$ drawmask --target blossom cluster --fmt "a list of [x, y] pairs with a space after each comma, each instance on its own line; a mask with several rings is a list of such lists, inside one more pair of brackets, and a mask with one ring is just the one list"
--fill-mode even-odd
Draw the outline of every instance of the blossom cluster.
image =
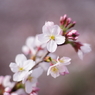
[[[61, 75], [63, 76], [69, 73], [69, 71], [67, 67], [70, 63], [71, 65], [71, 58], [63, 56], [61, 58], [53, 53], [57, 50], [58, 46], [63, 46], [69, 44], [74, 48], [78, 55], [80, 59], [83, 59], [83, 55], [91, 51], [91, 49], [90, 45], [86, 43], [82, 43], [78, 41], [77, 40], [79, 36], [79, 34], [77, 30], [73, 29], [70, 29], [77, 23], [74, 21], [72, 21], [72, 19], [67, 17], [67, 15], [65, 15], [60, 17], [60, 25], [53, 24], [55, 23], [51, 21], [46, 21], [42, 28], [42, 34], [37, 34], [35, 37], [33, 36], [28, 37], [24, 46], [22, 46], [22, 52], [25, 54], [18, 54], [15, 59], [15, 62], [11, 62], [9, 66], [11, 70], [14, 74], [13, 75], [13, 82], [8, 81], [8, 84], [7, 82], [5, 86], [3, 81], [6, 79], [2, 77], [0, 77], [0, 88], [2, 83], [2, 85], [3, 90], [1, 91], [4, 92], [4, 95], [37, 95], [39, 90], [37, 86], [38, 84], [38, 79], [42, 74], [45, 70], [47, 72], [47, 76], [50, 75], [54, 78], [56, 78], [60, 76]], [[19, 91], [17, 90], [21, 90], [21, 91]], [[20, 92], [23, 91], [23, 93]]]

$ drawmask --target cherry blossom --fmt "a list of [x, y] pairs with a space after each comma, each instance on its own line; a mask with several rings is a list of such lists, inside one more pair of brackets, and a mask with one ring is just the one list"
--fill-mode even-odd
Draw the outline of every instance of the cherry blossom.
[[66, 65], [69, 65], [71, 60], [71, 59], [67, 57], [63, 57], [60, 59], [57, 58], [57, 60], [56, 64], [50, 66], [48, 70], [47, 75], [51, 74], [51, 76], [55, 78], [61, 75], [64, 75], [69, 73], [68, 69], [67, 69]]
[[43, 70], [39, 67], [27, 73], [22, 82], [24, 85], [25, 83], [25, 90], [27, 93], [31, 93], [33, 89], [33, 87], [35, 87], [37, 82], [37, 78], [42, 74]]
[[46, 44], [47, 46], [47, 50], [50, 52], [55, 52], [57, 48], [57, 45], [62, 44], [65, 42], [65, 37], [61, 35], [61, 30], [59, 26], [58, 25], [54, 25], [53, 22], [46, 22], [42, 29], [43, 34], [39, 34], [38, 36], [38, 40], [43, 43], [48, 43]]
[[79, 50], [78, 48], [78, 55], [80, 59], [83, 59], [83, 55], [86, 53], [89, 53], [91, 50], [90, 44], [84, 43], [83, 45], [82, 43], [82, 47], [81, 45]]
[[21, 81], [26, 74], [35, 64], [36, 63], [32, 60], [27, 60], [27, 58], [22, 54], [18, 54], [15, 59], [15, 62], [17, 63], [10, 63], [9, 68], [10, 66], [11, 71], [15, 73], [13, 76], [13, 80], [16, 81]]

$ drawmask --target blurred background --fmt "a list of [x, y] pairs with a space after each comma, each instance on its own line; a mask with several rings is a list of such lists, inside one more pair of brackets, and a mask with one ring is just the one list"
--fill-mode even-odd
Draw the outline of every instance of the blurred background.
[[40, 34], [42, 31], [42, 26], [44, 25], [45, 21], [52, 21], [56, 23], [54, 24], [59, 24], [59, 18], [65, 14], [66, 14], [73, 19], [72, 20], [76, 21], [77, 23], [75, 27], [72, 29], [75, 29], [79, 31], [80, 35], [78, 40], [82, 42], [83, 43], [87, 43], [91, 44], [92, 52], [89, 52], [91, 53], [85, 55], [83, 60], [80, 60], [77, 55], [73, 48], [69, 45], [63, 47], [59, 47], [56, 52], [57, 55], [63, 56], [67, 56], [71, 58], [72, 58], [72, 64], [68, 66], [68, 68], [70, 72], [71, 73], [65, 76], [61, 76], [55, 79], [50, 76], [48, 78], [46, 75], [46, 71], [39, 79], [39, 86], [40, 88], [39, 95], [95, 95], [95, 40], [95, 0], [0, 0], [0, 75], [8, 75], [13, 74], [10, 70], [9, 66], [10, 62], [14, 62], [16, 54], [22, 53], [21, 48], [25, 43], [27, 37], [31, 36], [35, 36], [36, 34]]

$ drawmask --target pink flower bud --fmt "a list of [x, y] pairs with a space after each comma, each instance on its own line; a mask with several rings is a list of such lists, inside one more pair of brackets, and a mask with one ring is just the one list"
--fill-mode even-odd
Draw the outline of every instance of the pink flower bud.
[[77, 40], [79, 35], [78, 31], [76, 30], [72, 30], [68, 32], [67, 33], [66, 35], [68, 39]]
[[67, 20], [68, 24], [70, 24], [72, 20], [70, 19], [72, 18], [68, 18]]
[[64, 25], [67, 19], [67, 15], [65, 13], [65, 15], [60, 17], [60, 24], [63, 25]]

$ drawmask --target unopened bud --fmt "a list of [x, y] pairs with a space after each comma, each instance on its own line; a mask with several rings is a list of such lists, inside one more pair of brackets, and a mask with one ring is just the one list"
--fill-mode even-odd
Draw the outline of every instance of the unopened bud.
[[67, 19], [67, 15], [65, 13], [65, 15], [60, 17], [60, 24], [63, 25], [65, 24]]
[[71, 22], [72, 21], [71, 18], [67, 18], [66, 24], [65, 27], [67, 27]]
[[70, 24], [72, 20], [73, 19], [69, 18], [67, 20], [68, 24]]
[[77, 40], [79, 35], [78, 31], [76, 30], [72, 30], [68, 32], [67, 33], [66, 35], [68, 39]]

